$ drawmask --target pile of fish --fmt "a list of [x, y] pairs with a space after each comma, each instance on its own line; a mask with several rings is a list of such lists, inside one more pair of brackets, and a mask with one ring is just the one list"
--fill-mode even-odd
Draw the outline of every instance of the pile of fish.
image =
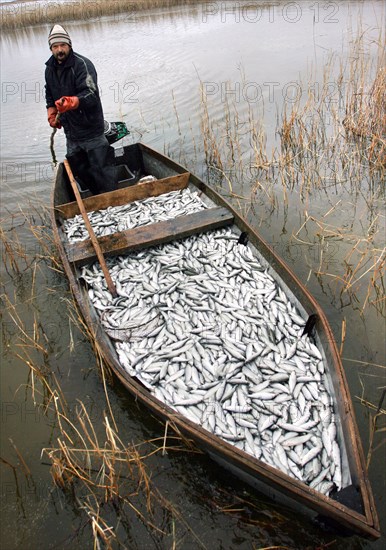
[[[205, 233], [108, 260], [108, 266], [119, 296], [113, 299], [107, 288], [98, 262], [82, 268], [82, 276], [88, 285], [90, 298], [99, 314], [106, 331], [114, 341], [121, 365], [131, 376], [135, 377], [160, 400], [189, 419], [237, 447], [325, 494], [346, 485], [348, 480], [342, 480], [342, 460], [337, 438], [337, 430], [323, 356], [309, 335], [303, 334], [306, 321], [298, 312], [288, 296], [258, 259], [254, 256], [250, 247], [239, 243], [239, 237], [229, 228]], [[149, 218], [162, 219], [163, 215], [174, 215], [187, 207], [189, 211], [206, 208], [197, 195], [186, 190], [152, 198], [137, 204], [131, 219], [129, 207], [123, 208], [126, 228], [138, 224], [138, 212], [144, 205]], [[106, 229], [105, 212], [99, 212], [95, 216]]]
[[[197, 192], [190, 192], [188, 188], [184, 190], [171, 192], [161, 196], [164, 200], [159, 200], [157, 196], [119, 206], [111, 206], [102, 210], [89, 212], [88, 215], [90, 222], [97, 237], [103, 236], [133, 228], [158, 222], [193, 213], [206, 208], [205, 204], [198, 198]], [[82, 215], [80, 214], [74, 217], [64, 221], [63, 230], [71, 243], [84, 240], [89, 238], [88, 232], [83, 221]]]

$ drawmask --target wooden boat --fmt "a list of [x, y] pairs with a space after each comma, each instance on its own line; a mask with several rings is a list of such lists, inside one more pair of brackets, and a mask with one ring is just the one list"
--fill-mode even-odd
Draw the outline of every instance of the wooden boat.
[[[348, 471], [351, 483], [332, 497], [328, 497], [232, 445], [183, 416], [156, 398], [138, 380], [127, 373], [120, 363], [112, 342], [100, 324], [96, 311], [90, 302], [86, 286], [79, 280], [80, 266], [97, 259], [90, 240], [69, 244], [63, 231], [63, 221], [79, 213], [63, 164], [58, 165], [52, 196], [52, 221], [55, 240], [72, 290], [84, 317], [103, 352], [103, 358], [130, 393], [158, 416], [174, 425], [219, 463], [250, 484], [274, 498], [293, 505], [307, 514], [327, 518], [342, 529], [371, 538], [380, 537], [378, 519], [366, 470], [364, 456], [344, 372], [329, 324], [322, 310], [310, 293], [262, 238], [237, 213], [220, 195], [171, 159], [141, 143], [122, 148], [116, 160], [121, 177], [118, 191], [84, 198], [84, 205], [87, 212], [163, 194], [189, 186], [203, 194], [213, 207], [200, 212], [98, 238], [101, 249], [105, 256], [111, 256], [168, 242], [227, 225], [249, 237], [249, 244], [270, 269], [281, 286], [289, 291], [303, 313], [317, 319], [316, 326], [318, 342], [322, 346], [334, 393], [339, 399], [334, 398], [335, 413], [339, 419], [339, 443], [345, 450], [344, 468]], [[141, 177], [150, 174], [157, 180], [135, 186]]]

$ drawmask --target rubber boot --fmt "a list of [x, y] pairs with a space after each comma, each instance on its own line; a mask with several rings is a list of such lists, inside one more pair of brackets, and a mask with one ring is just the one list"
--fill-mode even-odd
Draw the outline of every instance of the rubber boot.
[[99, 188], [94, 178], [90, 165], [87, 153], [83, 150], [78, 152], [71, 155], [66, 155], [66, 157], [69, 162], [71, 169], [76, 180], [81, 186], [81, 191], [83, 192], [88, 189], [91, 193], [95, 194], [99, 194]]
[[114, 149], [107, 144], [87, 151], [90, 168], [90, 171], [93, 177], [93, 181], [95, 182], [98, 193], [102, 193], [112, 191], [117, 189], [117, 171], [115, 165], [113, 164], [114, 160]]

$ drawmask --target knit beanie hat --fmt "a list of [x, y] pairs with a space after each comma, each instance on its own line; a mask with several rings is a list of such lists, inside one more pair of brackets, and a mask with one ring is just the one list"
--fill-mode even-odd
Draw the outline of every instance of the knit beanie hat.
[[51, 50], [52, 45], [60, 43], [65, 43], [72, 47], [72, 45], [70, 37], [65, 28], [58, 24], [56, 24], [51, 28], [48, 39], [49, 47]]

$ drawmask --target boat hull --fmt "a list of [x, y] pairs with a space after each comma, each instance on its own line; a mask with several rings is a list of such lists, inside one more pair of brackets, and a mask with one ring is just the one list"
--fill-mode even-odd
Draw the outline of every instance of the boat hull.
[[[120, 363], [113, 344], [100, 323], [96, 312], [90, 303], [87, 290], [79, 281], [80, 269], [76, 261], [70, 261], [69, 247], [62, 229], [63, 218], [77, 211], [62, 165], [58, 166], [53, 190], [51, 215], [55, 241], [74, 296], [105, 361], [128, 391], [152, 412], [193, 441], [219, 463], [250, 484], [260, 489], [264, 487], [270, 496], [280, 495], [304, 509], [328, 518], [352, 532], [371, 538], [379, 538], [379, 525], [372, 494], [366, 471], [364, 456], [354, 417], [353, 408], [344, 372], [330, 326], [322, 310], [316, 300], [274, 251], [258, 234], [221, 196], [195, 176], [188, 174], [188, 184], [217, 206], [224, 208], [231, 213], [233, 226], [240, 233], [246, 234], [265, 266], [270, 269], [282, 286], [307, 316], [315, 315], [317, 319], [317, 337], [329, 368], [330, 383], [335, 395], [339, 395], [334, 404], [339, 420], [341, 442], [345, 449], [344, 467], [351, 480], [350, 495], [346, 499], [342, 491], [342, 502], [319, 493], [304, 483], [257, 459], [199, 426], [154, 397], [142, 384], [128, 374]], [[136, 181], [141, 175], [152, 174], [162, 181], [187, 173], [185, 168], [143, 144], [137, 144], [123, 148], [123, 156], [117, 158], [117, 164], [130, 166], [130, 172], [136, 175]], [[99, 197], [99, 203], [108, 205], [112, 197]], [[87, 209], [92, 209], [97, 198], [90, 197]], [[128, 189], [127, 194], [138, 192]], [[131, 180], [130, 187], [137, 182]]]

